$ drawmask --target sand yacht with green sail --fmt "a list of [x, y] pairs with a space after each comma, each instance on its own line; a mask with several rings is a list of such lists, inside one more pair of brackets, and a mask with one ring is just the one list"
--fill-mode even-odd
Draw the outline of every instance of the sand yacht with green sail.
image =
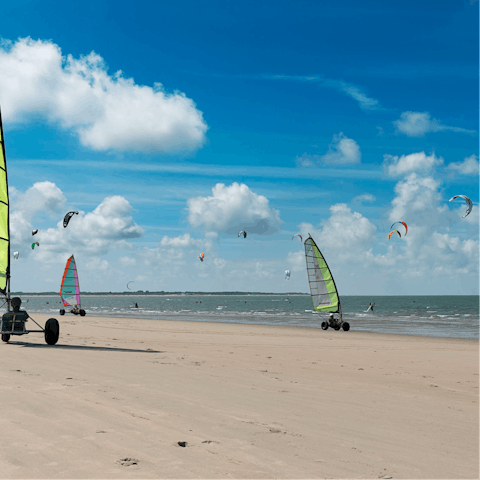
[[324, 257], [310, 234], [304, 243], [307, 271], [314, 311], [330, 315], [321, 325], [322, 329], [327, 330], [329, 326], [338, 331], [342, 327], [344, 331], [348, 331], [350, 327], [349, 323], [343, 321], [340, 299], [336, 285], [331, 272]]
[[[3, 342], [9, 342], [11, 337], [31, 333], [44, 333], [46, 344], [53, 345], [57, 343], [59, 336], [59, 324], [57, 320], [53, 318], [48, 319], [43, 329], [25, 310], [20, 309], [22, 302], [19, 297], [11, 298], [10, 289], [10, 284], [11, 274], [10, 267], [11, 263], [10, 240], [10, 217], [7, 167], [3, 129], [1, 114], [0, 111], [0, 141], [1, 145], [0, 152], [0, 295], [4, 296], [7, 307], [7, 312], [2, 315], [0, 322], [0, 328], [1, 338]], [[30, 318], [39, 328], [39, 330], [27, 330], [26, 323]]]

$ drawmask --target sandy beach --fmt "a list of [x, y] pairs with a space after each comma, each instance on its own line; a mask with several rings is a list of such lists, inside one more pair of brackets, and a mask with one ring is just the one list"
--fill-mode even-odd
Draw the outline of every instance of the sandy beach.
[[[47, 346], [42, 334], [33, 333], [0, 343], [0, 397], [1, 407], [0, 478], [479, 478], [479, 353], [477, 340], [449, 339], [322, 330], [305, 328], [64, 316], [60, 318], [61, 330], [57, 346]], [[48, 316], [32, 315], [43, 326]]]

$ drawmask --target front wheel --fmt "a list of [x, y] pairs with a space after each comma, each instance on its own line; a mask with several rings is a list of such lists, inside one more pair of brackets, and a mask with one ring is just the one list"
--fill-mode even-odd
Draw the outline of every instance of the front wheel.
[[3, 334], [2, 333], [1, 338], [3, 342], [8, 342], [10, 338], [10, 334]]
[[86, 314], [85, 310], [81, 309], [80, 312], [80, 316], [85, 316]]
[[60, 315], [65, 315], [65, 310], [63, 309], [60, 310]]
[[322, 321], [321, 327], [323, 330], [327, 330], [328, 328], [328, 323], [324, 321], [323, 323]]
[[338, 331], [339, 329], [340, 331], [340, 326], [338, 325], [334, 325], [334, 330]]
[[55, 345], [57, 342], [59, 338], [59, 322], [55, 319], [53, 318], [49, 318], [51, 319], [48, 319], [45, 325], [45, 331], [44, 331], [46, 343], [50, 345]]
[[343, 330], [345, 331], [349, 331], [350, 327], [349, 323], [348, 322], [344, 322], [342, 326]]

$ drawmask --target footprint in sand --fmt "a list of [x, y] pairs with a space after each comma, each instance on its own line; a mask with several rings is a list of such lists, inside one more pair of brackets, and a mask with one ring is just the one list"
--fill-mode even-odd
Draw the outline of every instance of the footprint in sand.
[[117, 463], [123, 466], [128, 466], [137, 465], [139, 461], [138, 460], [134, 458], [127, 457], [117, 461]]

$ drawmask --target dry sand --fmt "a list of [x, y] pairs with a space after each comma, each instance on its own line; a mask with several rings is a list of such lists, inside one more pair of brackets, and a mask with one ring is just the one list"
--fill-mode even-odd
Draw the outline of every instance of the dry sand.
[[[57, 346], [46, 345], [42, 334], [32, 333], [0, 344], [0, 478], [479, 478], [479, 360], [478, 341], [361, 333], [303, 328], [65, 316], [60, 318], [62, 332]], [[43, 325], [47, 316], [33, 315]]]

